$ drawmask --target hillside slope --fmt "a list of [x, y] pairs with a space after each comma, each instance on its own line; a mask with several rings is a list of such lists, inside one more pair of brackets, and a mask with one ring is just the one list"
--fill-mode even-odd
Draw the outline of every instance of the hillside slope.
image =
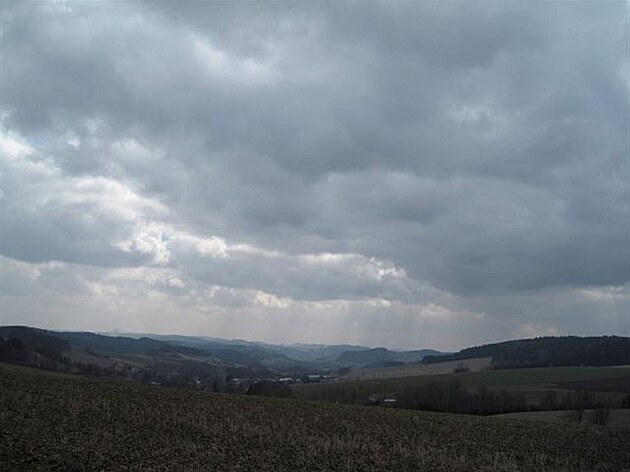
[[585, 337], [568, 336], [564, 337], [543, 337], [532, 339], [524, 339], [491, 344], [467, 348], [453, 354], [428, 356], [423, 359], [424, 364], [484, 357], [491, 357], [493, 365], [503, 368], [556, 366], [599, 366], [626, 365], [630, 364], [630, 338], [615, 336]]
[[547, 471], [556, 470], [629, 470], [630, 459], [625, 432], [587, 427], [535, 423], [431, 413], [325, 404], [292, 400], [268, 399], [159, 388], [119, 382], [90, 380], [0, 365], [0, 463], [13, 471], [64, 470], [258, 470], [277, 471], [314, 470], [383, 471], [428, 470], [480, 471], [515, 470]]
[[[171, 365], [192, 360], [204, 364], [203, 369], [210, 365], [227, 371], [229, 377], [302, 377], [311, 374], [332, 374], [340, 368], [357, 368], [373, 364], [381, 367], [389, 362], [400, 364], [420, 361], [427, 354], [443, 354], [435, 350], [393, 351], [384, 348], [370, 349], [363, 346], [338, 345], [296, 344], [275, 345], [266, 343], [233, 339], [229, 340], [195, 336], [141, 334], [127, 333], [123, 335], [111, 333], [107, 335], [88, 332], [59, 332], [24, 326], [0, 326], [0, 361], [14, 362], [47, 368], [51, 370], [64, 369], [59, 363], [70, 361], [93, 365], [91, 370], [95, 372], [100, 368], [111, 367], [116, 363], [138, 367], [157, 360], [166, 361]], [[103, 360], [112, 357], [114, 362]], [[181, 368], [179, 373], [183, 373], [186, 369]]]

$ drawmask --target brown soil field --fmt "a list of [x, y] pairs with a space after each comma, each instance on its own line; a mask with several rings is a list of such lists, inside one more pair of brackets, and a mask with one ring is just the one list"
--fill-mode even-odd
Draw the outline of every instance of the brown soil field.
[[516, 471], [630, 470], [630, 452], [625, 431], [581, 425], [537, 423], [526, 421], [331, 404], [294, 400], [261, 398], [152, 387], [128, 383], [63, 376], [23, 369], [8, 369], [0, 366], [0, 469], [10, 471], [61, 470], [65, 471], [128, 470], [311, 471]]
[[[573, 411], [540, 411], [536, 412], [526, 412], [510, 413], [495, 415], [496, 418], [513, 419], [539, 421], [557, 423], [565, 423], [575, 421], [573, 415]], [[612, 409], [606, 426], [612, 428], [620, 428], [628, 430], [628, 434], [630, 434], [630, 409]], [[593, 420], [594, 410], [585, 410], [582, 421], [586, 424], [592, 424]]]

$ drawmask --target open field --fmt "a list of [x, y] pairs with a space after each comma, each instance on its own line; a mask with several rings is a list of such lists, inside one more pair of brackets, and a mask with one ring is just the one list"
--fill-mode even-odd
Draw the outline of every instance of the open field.
[[[484, 370], [477, 372], [467, 372], [455, 374], [447, 374], [408, 376], [360, 380], [349, 382], [357, 385], [374, 386], [386, 386], [394, 390], [410, 385], [425, 384], [456, 375], [465, 386], [472, 388], [486, 387], [497, 389], [508, 387], [533, 388], [537, 389], [544, 388], [550, 388], [564, 382], [588, 381], [602, 379], [622, 378], [630, 375], [630, 367], [545, 367], [543, 368], [535, 368]], [[336, 384], [334, 383], [321, 383], [319, 384], [308, 384], [297, 387], [297, 390], [320, 390]]]
[[[557, 423], [564, 423], [574, 421], [573, 412], [561, 411], [535, 411], [531, 412], [520, 412], [495, 415], [496, 418], [538, 421]], [[607, 423], [607, 427], [616, 428], [620, 428], [630, 430], [630, 409], [614, 409], [610, 411], [610, 416]], [[592, 424], [593, 420], [594, 410], [585, 410], [582, 421], [588, 424]]]
[[[538, 368], [484, 370], [477, 372], [437, 375], [425, 375], [409, 377], [372, 379], [335, 383], [306, 384], [294, 387], [297, 394], [300, 398], [332, 400], [352, 390], [366, 397], [371, 394], [385, 395], [399, 393], [410, 387], [425, 385], [455, 377], [460, 380], [465, 387], [474, 390], [483, 387], [497, 391], [502, 390], [523, 393], [529, 401], [535, 402], [546, 390], [553, 389], [559, 392], [569, 390], [572, 382], [576, 385], [622, 385], [626, 383], [613, 381], [610, 379], [626, 379], [630, 374], [630, 367], [546, 367]], [[607, 390], [607, 395], [620, 401], [625, 390]]]
[[453, 372], [459, 367], [463, 367], [467, 369], [471, 372], [476, 372], [488, 368], [491, 363], [491, 357], [481, 358], [467, 359], [459, 361], [450, 361], [432, 364], [424, 364], [418, 363], [392, 367], [372, 368], [366, 368], [353, 371], [339, 379], [342, 381], [393, 378], [448, 374]]
[[269, 399], [150, 387], [132, 384], [57, 375], [0, 367], [0, 462], [6, 470], [328, 470], [377, 470], [382, 471], [419, 470], [608, 470], [613, 471], [630, 470], [630, 455], [625, 431], [575, 425], [535, 423], [524, 421], [328, 404], [295, 400]]

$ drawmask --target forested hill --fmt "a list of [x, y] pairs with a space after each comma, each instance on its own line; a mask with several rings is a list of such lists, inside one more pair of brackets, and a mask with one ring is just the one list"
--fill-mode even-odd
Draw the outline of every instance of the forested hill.
[[494, 366], [504, 368], [554, 366], [594, 366], [623, 365], [630, 364], [630, 338], [617, 336], [587, 337], [569, 336], [565, 337], [547, 337], [510, 341], [467, 348], [453, 354], [428, 356], [423, 359], [423, 363], [433, 363], [482, 357], [491, 357]]

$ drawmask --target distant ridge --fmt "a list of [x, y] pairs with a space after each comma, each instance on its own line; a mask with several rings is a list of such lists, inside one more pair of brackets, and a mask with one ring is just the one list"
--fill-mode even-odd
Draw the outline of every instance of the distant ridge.
[[341, 354], [337, 360], [342, 363], [361, 364], [374, 364], [386, 366], [391, 365], [419, 362], [429, 355], [442, 355], [443, 353], [432, 349], [398, 352], [389, 350], [381, 347], [382, 348], [375, 348], [362, 350], [346, 351]]
[[100, 334], [84, 331], [55, 331], [26, 326], [0, 326], [0, 361], [13, 362], [54, 370], [77, 372], [89, 371], [92, 375], [128, 376], [151, 381], [158, 374], [169, 379], [184, 374], [189, 378], [198, 378], [201, 371], [205, 377], [268, 378], [299, 378], [311, 375], [335, 375], [339, 369], [361, 368], [368, 366], [385, 366], [419, 362], [426, 353], [442, 354], [434, 350], [394, 351], [383, 348], [370, 349], [364, 346], [311, 344], [289, 344], [277, 345], [261, 342], [234, 339], [230, 340], [200, 336], [162, 335], [131, 333], [116, 333]]
[[588, 337], [567, 336], [563, 337], [543, 337], [502, 342], [463, 349], [457, 353], [444, 355], [430, 355], [423, 358], [423, 363], [434, 363], [484, 357], [491, 357], [493, 366], [500, 368], [559, 366], [603, 366], [626, 365], [630, 364], [630, 338], [626, 337], [612, 336]]

